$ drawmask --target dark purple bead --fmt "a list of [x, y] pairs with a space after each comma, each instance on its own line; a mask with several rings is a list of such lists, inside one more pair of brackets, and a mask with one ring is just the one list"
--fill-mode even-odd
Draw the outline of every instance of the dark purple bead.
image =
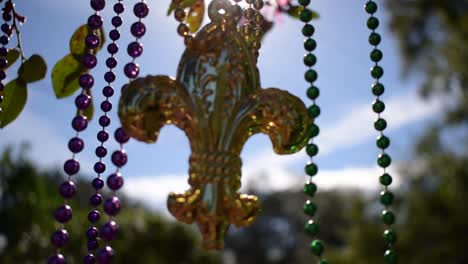
[[0, 83], [0, 91], [4, 91], [4, 84], [2, 83]]
[[145, 35], [146, 31], [146, 27], [145, 27], [144, 23], [140, 22], [134, 22], [131, 27], [131, 31], [132, 35], [138, 38], [140, 38]]
[[107, 154], [107, 149], [103, 146], [98, 146], [95, 151], [96, 156], [100, 158], [102, 158], [106, 156]]
[[87, 246], [89, 251], [95, 250], [99, 247], [99, 243], [98, 240], [88, 240]]
[[81, 115], [77, 115], [72, 121], [72, 126], [76, 131], [80, 132], [86, 129], [87, 127], [88, 122], [86, 117]]
[[93, 29], [94, 30], [101, 28], [103, 24], [103, 20], [102, 17], [96, 14], [92, 14], [88, 19], [88, 24], [89, 28]]
[[109, 126], [111, 121], [109, 117], [105, 115], [101, 116], [99, 119], [99, 123], [102, 127], [106, 127]]
[[99, 174], [102, 173], [106, 170], [106, 167], [104, 163], [102, 162], [99, 162], [95, 163], [94, 167], [94, 171]]
[[143, 45], [140, 43], [136, 41], [131, 43], [130, 43], [127, 48], [127, 53], [128, 51], [129, 56], [134, 57], [132, 58], [138, 57], [142, 54], [143, 50]]
[[68, 232], [64, 229], [59, 229], [52, 234], [51, 238], [51, 242], [55, 247], [60, 248], [64, 246], [68, 241], [69, 240], [69, 236]]
[[139, 71], [139, 67], [136, 63], [130, 62], [131, 63], [127, 63], [124, 68], [124, 72], [127, 77], [131, 79], [138, 77]]
[[10, 21], [12, 19], [12, 15], [10, 13], [4, 12], [3, 11], [3, 15], [2, 15], [4, 20], [6, 21]]
[[86, 37], [85, 42], [86, 46], [91, 49], [94, 49], [98, 47], [100, 43], [99, 37], [95, 34], [90, 34]]
[[56, 209], [55, 214], [55, 218], [58, 222], [63, 223], [65, 223], [69, 221], [72, 217], [72, 208], [68, 205], [65, 204]]
[[106, 65], [107, 67], [112, 69], [116, 67], [117, 65], [117, 60], [115, 58], [111, 57], [106, 60]]
[[108, 241], [114, 240], [118, 233], [118, 226], [116, 222], [111, 220], [103, 225], [101, 228], [101, 237]]
[[62, 254], [58, 254], [53, 256], [48, 259], [48, 264], [66, 264], [66, 262], [65, 258]]
[[0, 71], [0, 80], [4, 80], [6, 78], [6, 74], [5, 71], [1, 70]]
[[107, 47], [108, 52], [111, 54], [116, 54], [118, 52], [119, 48], [117, 44], [115, 43], [110, 43]]
[[6, 36], [4, 35], [0, 37], [0, 44], [5, 45], [7, 45], [9, 41], [9, 38]]
[[5, 57], [6, 57], [8, 53], [8, 49], [4, 47], [0, 47], [0, 56]]
[[123, 185], [124, 184], [124, 180], [120, 173], [115, 173], [110, 175], [109, 175], [106, 182], [108, 187], [113, 190], [115, 191], [120, 189]]
[[102, 202], [102, 196], [99, 194], [94, 194], [90, 197], [90, 201], [91, 205], [96, 206], [100, 205]]
[[95, 55], [87, 53], [87, 54], [84, 55], [82, 60], [83, 66], [84, 66], [89, 69], [90, 69], [94, 68], [97, 64], [97, 59]]
[[113, 153], [111, 159], [114, 165], [118, 167], [120, 167], [124, 166], [127, 162], [128, 158], [126, 153], [125, 150], [118, 150]]
[[[92, 185], [93, 187], [98, 190], [103, 188], [104, 186], [104, 180], [103, 180], [100, 178], [95, 178], [94, 180], [93, 178]], [[106, 166], [104, 165], [103, 165], [104, 167]]]
[[1, 25], [1, 29], [3, 33], [8, 34], [10, 33], [11, 27], [8, 25], [10, 24], [4, 23]]
[[139, 18], [143, 18], [147, 16], [149, 12], [149, 9], [146, 3], [142, 2], [136, 3], [133, 10], [136, 17], [137, 16]]
[[120, 127], [115, 131], [114, 136], [115, 140], [120, 143], [123, 144], [129, 141], [129, 137], [126, 133], [122, 127]]
[[97, 139], [101, 142], [106, 142], [108, 140], [109, 136], [107, 132], [105, 131], [101, 131], [103, 130], [99, 131], [97, 135]]
[[72, 198], [76, 193], [76, 186], [74, 182], [72, 181], [66, 181], [61, 184], [59, 188], [59, 192], [62, 197], [68, 199]]
[[90, 254], [86, 255], [83, 259], [83, 263], [86, 264], [93, 264], [97, 263], [95, 261], [95, 256], [93, 254]]
[[68, 159], [64, 164], [64, 170], [68, 175], [72, 175], [76, 174], [79, 170], [80, 169], [80, 165], [78, 161], [74, 159]]
[[78, 153], [82, 151], [84, 147], [84, 142], [81, 138], [75, 137], [71, 139], [70, 139], [68, 143], [68, 147], [71, 152], [74, 153]]
[[95, 210], [88, 212], [88, 220], [93, 223], [97, 222], [100, 218], [100, 214], [99, 211]]
[[91, 74], [85, 73], [79, 77], [79, 83], [82, 88], [87, 89], [91, 89], [94, 84], [94, 79]]
[[99, 250], [99, 251], [97, 254], [97, 259], [99, 264], [111, 264], [115, 254], [114, 250], [109, 246], [107, 246], [103, 248]]
[[114, 93], [114, 89], [110, 86], [106, 86], [103, 88], [103, 92], [102, 92], [105, 97], [112, 97]]
[[103, 101], [100, 106], [102, 111], [107, 112], [111, 111], [112, 107], [112, 103], [111, 102], [106, 100], [107, 101]]
[[120, 212], [121, 206], [120, 200], [116, 196], [109, 198], [105, 201], [103, 208], [104, 206], [104, 210], [108, 215], [113, 216], [117, 215]]
[[81, 94], [76, 97], [75, 102], [76, 107], [81, 110], [86, 110], [89, 106], [91, 102], [91, 98], [89, 95], [85, 94]]
[[96, 239], [99, 235], [99, 230], [95, 227], [92, 227], [88, 228], [88, 229], [86, 233], [87, 238], [90, 240]]
[[114, 41], [118, 40], [120, 37], [120, 32], [118, 30], [114, 29], [110, 31], [109, 34], [109, 38]]
[[90, 3], [91, 7], [96, 11], [100, 11], [104, 9], [105, 5], [105, 0], [91, 0]]
[[114, 16], [111, 21], [112, 25], [117, 28], [118, 26], [119, 28], [122, 24], [122, 19], [118, 16]]
[[4, 58], [0, 58], [0, 69], [2, 69], [6, 67], [8, 63], [8, 61]]
[[120, 14], [124, 12], [125, 8], [123, 4], [121, 3], [116, 3], [113, 8], [115, 13]]
[[111, 83], [114, 81], [115, 81], [116, 76], [115, 75], [113, 72], [109, 71], [105, 73], [104, 78], [106, 82]]

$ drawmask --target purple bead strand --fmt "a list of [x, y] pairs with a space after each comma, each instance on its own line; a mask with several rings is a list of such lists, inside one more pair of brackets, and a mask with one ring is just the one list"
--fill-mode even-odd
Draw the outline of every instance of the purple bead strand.
[[0, 37], [0, 43], [2, 46], [0, 49], [0, 117], [2, 114], [2, 110], [1, 105], [3, 101], [4, 97], [3, 92], [4, 94], [4, 87], [3, 80], [6, 78], [6, 74], [4, 70], [8, 63], [6, 57], [8, 53], [8, 49], [6, 47], [7, 43], [8, 44], [12, 29], [8, 23], [11, 19], [11, 15], [9, 13], [5, 13], [5, 11], [3, 11], [3, 18], [4, 22], [1, 27], [1, 31], [5, 34]]
[[[113, 69], [118, 65], [114, 55], [118, 52], [113, 52], [108, 49], [110, 55], [106, 62], [106, 66], [108, 67], [108, 71], [104, 74], [104, 78], [107, 84], [103, 89], [102, 92], [105, 97], [100, 106], [103, 114], [99, 119], [99, 123], [103, 129], [97, 135], [100, 145], [96, 148], [95, 153], [99, 160], [94, 166], [97, 177], [92, 181], [92, 185], [95, 190], [94, 194], [90, 198], [90, 204], [94, 207], [93, 210], [88, 213], [88, 219], [92, 225], [86, 230], [88, 253], [83, 259], [83, 264], [91, 264], [96, 263], [96, 257], [93, 253], [99, 246], [99, 241], [103, 235], [106, 236], [106, 232], [101, 233], [95, 223], [100, 219], [100, 213], [98, 208], [102, 203], [103, 198], [99, 192], [104, 186], [104, 181], [100, 175], [105, 171], [105, 165], [102, 160], [103, 158], [107, 156], [107, 150], [103, 144], [108, 140], [108, 136], [106, 129], [110, 124], [110, 120], [108, 113], [112, 108], [112, 104], [110, 100], [114, 93], [114, 89], [111, 86], [115, 79], [115, 75]], [[120, 15], [124, 12], [125, 8], [121, 0], [119, 0], [114, 5], [113, 9], [116, 15], [112, 18], [111, 23], [114, 28], [109, 33], [109, 38], [113, 41], [107, 47], [118, 47], [116, 42], [120, 37], [120, 33], [118, 29], [122, 24], [122, 20]]]
[[56, 220], [61, 224], [59, 229], [52, 234], [51, 239], [51, 243], [57, 248], [56, 253], [48, 259], [48, 264], [66, 264], [65, 256], [60, 253], [60, 249], [65, 246], [69, 239], [69, 234], [63, 225], [72, 219], [72, 208], [67, 204], [67, 200], [72, 198], [76, 193], [76, 186], [73, 180], [73, 176], [79, 172], [80, 167], [80, 163], [75, 159], [75, 155], [84, 149], [84, 142], [79, 136], [79, 132], [84, 131], [87, 127], [88, 122], [83, 113], [91, 104], [90, 90], [94, 83], [94, 79], [89, 71], [97, 65], [97, 59], [93, 50], [99, 46], [99, 38], [95, 33], [102, 25], [102, 19], [98, 12], [104, 8], [105, 4], [105, 0], [90, 0], [90, 4], [95, 12], [88, 18], [88, 25], [92, 32], [86, 37], [85, 44], [90, 51], [82, 57], [82, 65], [88, 70], [79, 77], [79, 83], [82, 89], [81, 94], [76, 97], [75, 102], [78, 112], [72, 121], [72, 128], [76, 131], [76, 135], [68, 143], [68, 147], [72, 154], [72, 158], [68, 160], [64, 163], [64, 172], [68, 175], [68, 179], [60, 185], [59, 190], [60, 195], [64, 198], [64, 204], [57, 208], [54, 215]]

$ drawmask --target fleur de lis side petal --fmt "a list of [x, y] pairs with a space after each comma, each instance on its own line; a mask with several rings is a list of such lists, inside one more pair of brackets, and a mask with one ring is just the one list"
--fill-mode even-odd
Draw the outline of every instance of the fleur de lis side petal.
[[[241, 164], [240, 153], [248, 138], [257, 133], [266, 133], [270, 138], [276, 153], [285, 154], [297, 152], [308, 142], [308, 130], [311, 120], [304, 105], [299, 98], [277, 88], [261, 89], [255, 61], [242, 35], [236, 31], [237, 18], [232, 15], [230, 2], [226, 0], [214, 0], [209, 7], [209, 14], [212, 22], [204, 27], [188, 44], [180, 62], [176, 80], [166, 76], [150, 76], [134, 80], [123, 91], [119, 107], [119, 114], [123, 127], [130, 136], [145, 142], [155, 142], [162, 126], [172, 124], [183, 130], [189, 139], [192, 153], [189, 162], [189, 190], [182, 194], [171, 193], [167, 201], [169, 212], [180, 221], [197, 224], [203, 236], [203, 247], [207, 249], [223, 249], [225, 233], [230, 225], [245, 226], [253, 222], [260, 210], [258, 197], [238, 193], [241, 183]], [[216, 12], [224, 8], [223, 16]]]

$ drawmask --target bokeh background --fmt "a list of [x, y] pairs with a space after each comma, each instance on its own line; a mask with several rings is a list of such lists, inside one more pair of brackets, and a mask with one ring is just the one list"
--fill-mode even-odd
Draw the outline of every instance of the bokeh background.
[[[385, 53], [383, 58], [386, 110], [383, 115], [390, 127], [385, 131], [392, 141], [389, 152], [393, 160], [390, 172], [394, 179], [391, 189], [397, 197], [396, 204], [398, 242], [396, 247], [402, 263], [468, 263], [468, 214], [466, 208], [468, 185], [468, 2], [464, 0], [378, 0], [379, 32], [383, 39], [380, 49]], [[174, 127], [165, 127], [156, 144], [148, 145], [133, 140], [125, 146], [130, 161], [122, 170], [126, 184], [120, 194], [125, 200], [124, 212], [117, 218], [121, 231], [118, 240], [112, 243], [117, 252], [116, 263], [282, 263], [313, 263], [314, 259], [307, 248], [310, 240], [303, 231], [307, 219], [301, 211], [305, 197], [301, 190], [306, 177], [303, 171], [308, 156], [303, 152], [288, 156], [274, 155], [269, 139], [263, 135], [256, 135], [248, 141], [243, 151], [243, 190], [260, 196], [264, 212], [253, 226], [241, 230], [231, 229], [224, 252], [203, 252], [198, 248], [199, 236], [195, 227], [175, 223], [165, 208], [167, 194], [172, 191], [182, 191], [188, 188], [187, 180], [189, 145], [185, 135]], [[316, 29], [318, 85], [322, 92], [318, 102], [323, 112], [317, 121], [322, 130], [316, 141], [321, 150], [316, 160], [320, 170], [316, 180], [320, 190], [315, 201], [319, 206], [317, 219], [321, 228], [320, 237], [326, 244], [325, 256], [332, 263], [382, 264], [384, 244], [379, 216], [382, 208], [378, 201], [380, 171], [376, 165], [378, 150], [374, 143], [378, 133], [373, 128], [372, 100], [369, 52], [373, 49], [368, 43], [367, 14], [362, 7], [366, 1], [328, 1], [312, 0], [311, 8], [320, 15], [313, 23]], [[74, 135], [70, 122], [75, 113], [73, 97], [57, 100], [53, 94], [49, 71], [46, 80], [30, 85], [28, 103], [18, 119], [0, 132], [0, 263], [42, 263], [51, 252], [49, 237], [55, 226], [52, 213], [60, 201], [56, 188], [63, 179], [62, 163], [70, 157], [66, 142]], [[49, 69], [68, 52], [68, 41], [73, 31], [92, 13], [87, 1], [36, 0], [32, 1], [17, 1], [17, 9], [27, 17], [27, 22], [21, 29], [24, 49], [27, 54], [39, 53], [46, 59]], [[304, 79], [302, 22], [269, 6], [265, 16], [275, 24], [264, 38], [258, 64], [262, 86], [284, 88], [308, 103]], [[144, 20], [148, 31], [143, 39], [144, 55], [138, 59], [142, 76], [150, 74], [174, 75], [184, 46], [176, 31], [177, 24], [172, 16], [166, 17], [168, 1], [148, 1], [151, 16]], [[79, 263], [86, 250], [85, 230], [89, 196], [92, 192], [89, 182], [95, 176], [92, 167], [97, 160], [93, 152], [98, 143], [95, 135], [99, 129], [96, 117], [82, 136], [87, 148], [77, 156], [81, 164], [81, 173], [75, 178], [79, 186], [78, 198], [73, 201], [74, 219], [68, 229], [72, 236], [71, 244], [65, 251], [70, 263]], [[96, 79], [94, 102], [102, 100], [99, 88], [104, 86], [104, 62], [93, 73]], [[125, 11], [120, 48], [130, 42], [129, 26], [136, 19]], [[130, 60], [123, 48], [117, 57], [121, 66]], [[113, 13], [109, 8], [103, 15], [108, 30]], [[113, 113], [110, 132], [119, 126], [118, 117]], [[117, 150], [117, 145], [110, 140], [106, 145], [109, 151]], [[120, 88], [126, 80], [119, 77], [114, 87]], [[104, 51], [98, 55], [102, 63], [107, 55]], [[273, 4], [284, 5], [289, 0], [279, 0]], [[124, 1], [128, 11], [134, 1]], [[116, 106], [118, 95], [111, 99]]]

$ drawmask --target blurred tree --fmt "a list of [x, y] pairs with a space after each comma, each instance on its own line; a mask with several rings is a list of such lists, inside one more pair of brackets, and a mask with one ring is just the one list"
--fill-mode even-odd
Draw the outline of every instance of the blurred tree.
[[[52, 250], [49, 239], [54, 227], [53, 211], [61, 202], [56, 189], [63, 178], [60, 172], [41, 172], [21, 153], [16, 157], [9, 148], [0, 157], [0, 263], [4, 264], [25, 263], [43, 263]], [[200, 264], [221, 263], [220, 255], [212, 252], [208, 253], [200, 250], [195, 232], [180, 224], [171, 222], [135, 203], [123, 197], [124, 206], [125, 210], [117, 217], [121, 232], [117, 241], [113, 244], [118, 255], [114, 263]], [[66, 226], [72, 238], [65, 249], [66, 255], [70, 257], [67, 263], [82, 263], [81, 258], [86, 251], [86, 241], [84, 233], [89, 224], [85, 218], [89, 209], [88, 198], [92, 191], [88, 183], [81, 177], [76, 177], [79, 191], [76, 198], [70, 201], [74, 214], [73, 220]]]

